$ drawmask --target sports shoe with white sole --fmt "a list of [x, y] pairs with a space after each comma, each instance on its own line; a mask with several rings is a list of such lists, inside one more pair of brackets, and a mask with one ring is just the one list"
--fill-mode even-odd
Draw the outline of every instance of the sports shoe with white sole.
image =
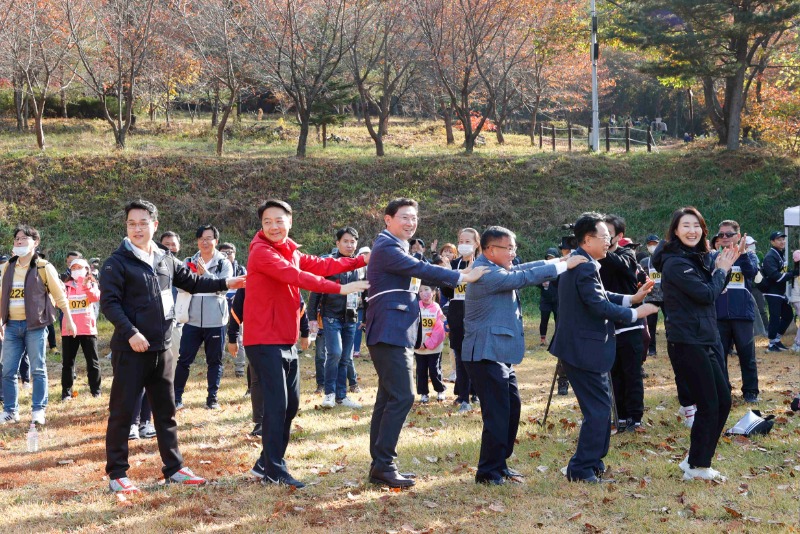
[[265, 476], [265, 468], [261, 458], [259, 458], [251, 469], [248, 473], [251, 476], [257, 479], [263, 479]]
[[45, 410], [41, 409], [42, 410], [34, 410], [32, 413], [32, 423], [43, 425], [45, 424]]
[[437, 401], [444, 401], [446, 398], [446, 394], [443, 392], [439, 392], [436, 397]]
[[678, 411], [679, 415], [683, 417], [683, 424], [688, 428], [692, 428], [694, 422], [694, 418], [696, 413], [696, 405], [689, 406], [681, 406]]
[[336, 402], [337, 404], [348, 408], [354, 409], [358, 409], [363, 408], [361, 404], [353, 400], [348, 397], [344, 397], [344, 398]]
[[168, 478], [166, 479], [166, 483], [173, 483], [187, 485], [202, 485], [206, 483], [206, 479], [195, 475], [188, 467], [184, 467]]
[[109, 484], [109, 488], [112, 492], [116, 493], [131, 494], [140, 493], [139, 488], [132, 483], [126, 476], [121, 478], [115, 479], [110, 480]]
[[18, 413], [3, 412], [0, 416], [0, 424], [7, 424], [12, 423], [19, 422], [20, 418]]
[[682, 471], [687, 472], [691, 467], [688, 461], [688, 454], [687, 456], [679, 465]]
[[140, 439], [140, 435], [138, 426], [135, 424], [131, 424], [129, 433], [128, 440], [138, 440]]
[[425, 394], [420, 396], [420, 403], [425, 404], [427, 404], [429, 401], [429, 395]]
[[725, 482], [727, 478], [714, 469], [708, 467], [704, 468], [690, 468], [684, 471], [683, 480], [687, 481], [696, 479], [707, 480], [712, 480], [720, 482]]
[[330, 394], [326, 394], [321, 404], [322, 408], [333, 408], [336, 404], [335, 399], [335, 395], [336, 394], [332, 393]]
[[151, 439], [156, 437], [156, 431], [152, 422], [148, 421], [147, 422], [139, 426], [138, 431], [139, 435], [141, 439]]

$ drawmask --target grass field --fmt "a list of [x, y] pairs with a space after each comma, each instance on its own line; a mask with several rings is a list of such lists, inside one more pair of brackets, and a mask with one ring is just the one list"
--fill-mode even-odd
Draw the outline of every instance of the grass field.
[[[293, 475], [312, 484], [300, 491], [254, 484], [245, 474], [257, 457], [261, 443], [247, 434], [251, 429], [249, 399], [244, 398], [245, 380], [233, 378], [233, 361], [227, 358], [220, 396], [222, 411], [205, 410], [205, 369], [201, 357], [195, 365], [184, 398], [188, 408], [178, 413], [180, 444], [187, 464], [211, 481], [203, 488], [166, 487], [159, 484], [161, 464], [154, 439], [131, 442], [129, 476], [143, 488], [143, 494], [122, 499], [108, 492], [104, 469], [104, 437], [111, 372], [108, 360], [103, 359], [103, 398], [90, 398], [83, 365], [78, 366], [78, 397], [67, 404], [58, 401], [60, 362], [52, 357], [49, 366], [51, 399], [39, 453], [25, 453], [25, 437], [30, 410], [30, 393], [21, 395], [22, 423], [0, 428], [0, 529], [3, 533], [98, 532], [308, 532], [331, 533], [378, 532], [797, 532], [800, 465], [800, 419], [787, 410], [791, 392], [800, 389], [800, 367], [796, 353], [766, 354], [763, 345], [757, 349], [763, 411], [778, 416], [774, 429], [766, 438], [722, 438], [713, 465], [729, 478], [724, 484], [681, 481], [678, 465], [688, 449], [688, 432], [679, 421], [672, 374], [659, 332], [660, 354], [646, 362], [646, 409], [643, 432], [614, 435], [606, 462], [616, 483], [599, 487], [567, 483], [559, 471], [573, 452], [581, 419], [574, 396], [555, 397], [547, 428], [539, 427], [555, 363], [539, 346], [532, 346], [518, 370], [523, 407], [517, 446], [510, 465], [526, 474], [526, 484], [495, 488], [473, 484], [480, 439], [480, 414], [457, 416], [451, 403], [415, 404], [399, 442], [400, 467], [418, 473], [417, 486], [409, 492], [387, 492], [367, 483], [369, 418], [375, 393], [375, 372], [369, 360], [356, 360], [362, 392], [354, 396], [365, 406], [360, 410], [319, 410], [320, 397], [314, 395], [313, 358], [308, 350], [301, 358], [301, 407], [286, 457]], [[734, 357], [730, 367], [735, 403], [727, 425], [731, 427], [748, 408], [741, 402], [739, 372]], [[105, 322], [100, 336], [106, 340], [110, 329]]]

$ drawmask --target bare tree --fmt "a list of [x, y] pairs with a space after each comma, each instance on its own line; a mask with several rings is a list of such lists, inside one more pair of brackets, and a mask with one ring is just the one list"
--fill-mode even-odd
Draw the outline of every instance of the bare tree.
[[340, 63], [350, 47], [344, 36], [347, 1], [343, 0], [251, 0], [259, 31], [249, 33], [253, 41], [253, 59], [268, 70], [267, 80], [279, 86], [292, 100], [300, 126], [300, 132], [296, 153], [297, 157], [305, 157], [312, 110], [315, 102], [325, 93], [327, 85], [338, 71]]
[[[225, 130], [229, 116], [245, 83], [245, 71], [249, 57], [247, 45], [252, 41], [247, 34], [253, 31], [247, 20], [251, 16], [246, 2], [238, 0], [188, 0], [179, 4], [185, 26], [192, 42], [194, 50], [201, 60], [205, 75], [211, 79], [214, 92], [214, 110], [212, 118], [212, 127], [216, 126], [216, 155], [221, 156], [224, 150]], [[222, 87], [227, 91], [227, 101], [222, 110], [221, 118], [215, 123]]]
[[[79, 76], [87, 88], [98, 97], [103, 107], [104, 117], [113, 130], [117, 148], [125, 148], [126, 138], [133, 121], [133, 107], [137, 92], [137, 82], [147, 59], [153, 35], [154, 18], [158, 15], [156, 8], [162, 4], [156, 0], [65, 0], [68, 23], [83, 69], [79, 71]], [[116, 97], [116, 109], [112, 104], [109, 97]]]
[[[418, 58], [421, 45], [418, 26], [409, 22], [404, 5], [400, 3], [388, 4], [381, 2], [355, 2], [349, 19], [350, 47], [348, 65], [359, 93], [363, 114], [368, 132], [375, 143], [377, 156], [384, 156], [383, 136], [388, 133], [388, 122], [393, 99], [399, 99], [416, 80], [418, 72]], [[378, 108], [378, 128], [376, 129], [369, 112], [371, 107]]]
[[476, 91], [482, 83], [480, 71], [492, 71], [491, 62], [496, 60], [496, 55], [492, 51], [496, 40], [504, 38], [503, 32], [510, 26], [512, 17], [516, 12], [516, 3], [501, 0], [412, 0], [416, 17], [415, 23], [419, 25], [430, 53], [430, 62], [452, 106], [464, 129], [466, 154], [472, 154], [475, 142], [487, 117], [493, 113], [494, 101], [485, 98], [486, 112], [473, 127], [471, 113]]
[[[8, 23], [4, 33], [5, 40], [21, 90], [20, 99], [25, 99], [33, 107], [37, 145], [41, 150], [45, 150], [45, 140], [42, 120], [48, 95], [65, 90], [73, 76], [62, 77], [63, 69], [71, 60], [70, 51], [73, 45], [72, 37], [66, 25], [66, 4], [59, 1], [44, 3], [34, 0], [17, 0], [6, 14]], [[70, 64], [66, 70], [74, 73], [75, 64]], [[19, 117], [20, 106], [18, 104], [18, 129], [20, 124]]]

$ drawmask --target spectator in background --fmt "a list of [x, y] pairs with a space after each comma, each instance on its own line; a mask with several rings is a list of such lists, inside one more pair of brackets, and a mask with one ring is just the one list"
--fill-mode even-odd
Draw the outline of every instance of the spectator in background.
[[[236, 261], [236, 248], [234, 244], [227, 242], [219, 245], [219, 252], [227, 257], [233, 268], [233, 274], [235, 277], [247, 275], [247, 269]], [[243, 337], [240, 329], [238, 340], [238, 349], [235, 355], [231, 353], [234, 357], [235, 367], [235, 376], [238, 378], [244, 377], [246, 373], [247, 365], [246, 355], [243, 346]], [[226, 298], [228, 302], [229, 309], [235, 295], [238, 290], [230, 288], [226, 294]]]
[[[181, 246], [180, 236], [175, 231], [167, 231], [162, 233], [159, 239], [159, 243], [164, 247], [177, 259]], [[174, 358], [173, 362], [177, 362], [183, 329], [183, 323], [173, 320], [172, 337], [172, 346], [171, 350]], [[178, 290], [174, 285], [172, 289], [173, 295], [173, 300], [176, 301]]]
[[[552, 313], [555, 325], [557, 321], [558, 313], [558, 289], [557, 278], [551, 281], [546, 281], [539, 285], [541, 292], [539, 307], [541, 316], [539, 329], [540, 335], [540, 346], [545, 346], [549, 320]], [[545, 260], [549, 260], [560, 257], [557, 248], [549, 248], [546, 253]]]
[[[217, 396], [223, 372], [222, 359], [224, 347], [224, 327], [228, 321], [229, 314], [225, 290], [214, 293], [199, 293], [192, 296], [189, 308], [189, 321], [184, 325], [178, 361], [175, 372], [175, 395], [176, 409], [181, 409], [183, 405], [182, 398], [191, 367], [202, 344], [204, 348], [207, 367], [207, 389], [206, 408], [212, 410], [220, 409]], [[201, 277], [222, 280], [233, 278], [233, 267], [226, 256], [216, 249], [220, 231], [212, 225], [199, 226], [196, 232], [198, 251], [191, 259], [187, 265]]]
[[65, 284], [65, 289], [71, 312], [70, 313], [76, 326], [75, 334], [70, 336], [66, 329], [66, 325], [62, 325], [62, 343], [63, 349], [61, 383], [62, 387], [62, 401], [72, 399], [72, 393], [75, 370], [75, 361], [79, 346], [82, 350], [86, 361], [88, 378], [91, 395], [96, 398], [101, 394], [101, 378], [99, 360], [97, 349], [97, 319], [94, 303], [99, 301], [100, 293], [96, 280], [89, 272], [90, 267], [87, 261], [81, 258], [77, 258], [72, 261], [70, 275]]
[[416, 258], [421, 261], [428, 261], [425, 257], [425, 242], [419, 238], [415, 238], [409, 241], [410, 246], [409, 253]]
[[[365, 327], [365, 314], [366, 298], [363, 298], [358, 309], [358, 329], [357, 329], [354, 341], [354, 349], [353, 358], [356, 359], [361, 357], [361, 350], [363, 334]], [[360, 392], [360, 388], [356, 382], [350, 381], [350, 391], [353, 393]], [[358, 256], [370, 253], [370, 248], [365, 246], [358, 249]], [[364, 267], [365, 277], [368, 267]], [[353, 373], [355, 379], [355, 370], [353, 366]], [[350, 380], [350, 376], [348, 374], [348, 380]]]
[[[655, 234], [649, 234], [646, 239], [646, 255], [638, 260], [641, 266], [648, 276], [654, 283], [653, 289], [647, 298], [647, 302], [651, 302], [660, 307], [663, 303], [663, 296], [661, 290], [661, 274], [651, 264], [651, 259], [661, 239]], [[648, 356], [657, 356], [657, 348], [656, 337], [658, 318], [658, 313], [647, 315], [646, 321], [649, 334], [649, 339]]]
[[[790, 297], [790, 303], [794, 306], [798, 318], [800, 318], [800, 276], [795, 276], [792, 282], [792, 287]], [[794, 342], [791, 348], [794, 352], [800, 352], [800, 325], [798, 325], [797, 331]], [[792, 256], [795, 266], [800, 265], [800, 250], [795, 250]]]
[[786, 243], [786, 234], [781, 231], [773, 231], [770, 236], [771, 247], [765, 255], [763, 261], [762, 272], [767, 281], [767, 287], [763, 292], [769, 308], [769, 322], [768, 333], [769, 343], [768, 352], [778, 352], [790, 350], [781, 342], [781, 338], [793, 320], [793, 311], [789, 305], [786, 290], [787, 282], [798, 276], [798, 265], [796, 264], [793, 271], [789, 272], [784, 254]]
[[48, 386], [45, 350], [46, 327], [55, 321], [54, 303], [64, 313], [64, 332], [69, 336], [75, 336], [76, 326], [70, 315], [69, 304], [57, 271], [53, 265], [39, 257], [37, 250], [40, 244], [40, 234], [36, 229], [26, 225], [18, 225], [13, 232], [13, 257], [0, 268], [0, 338], [4, 341], [2, 354], [4, 411], [0, 417], [0, 424], [19, 422], [17, 374], [23, 354], [26, 350], [30, 359], [33, 384], [31, 422], [41, 425], [45, 424], [45, 410], [48, 403]]
[[758, 271], [751, 287], [750, 292], [753, 298], [756, 312], [754, 324], [754, 332], [756, 336], [767, 337], [768, 333], [766, 327], [768, 324], [768, 316], [766, 310], [766, 304], [764, 295], [757, 286], [762, 281], [763, 277], [761, 273], [761, 263], [756, 252], [757, 242], [753, 237], [748, 235], [746, 238], [746, 251], [755, 255], [758, 265]]

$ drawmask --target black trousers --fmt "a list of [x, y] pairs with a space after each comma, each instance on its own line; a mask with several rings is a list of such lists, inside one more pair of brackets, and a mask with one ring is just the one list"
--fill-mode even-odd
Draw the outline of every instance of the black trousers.
[[541, 337], [545, 337], [547, 334], [549, 319], [552, 312], [554, 320], [554, 326], [557, 322], [558, 318], [558, 314], [556, 310], [540, 309], [541, 316], [540, 320], [539, 331]]
[[252, 420], [254, 424], [260, 424], [263, 422], [264, 402], [261, 386], [257, 373], [253, 367], [252, 363], [248, 363], [247, 373], [248, 379], [248, 384], [251, 394]]
[[413, 378], [413, 349], [382, 343], [368, 346], [370, 355], [378, 376], [378, 388], [370, 426], [370, 453], [374, 469], [379, 472], [396, 471], [397, 445], [402, 427], [414, 401]]
[[673, 366], [679, 370], [697, 407], [691, 432], [691, 440], [689, 454], [689, 464], [693, 467], [710, 467], [719, 438], [724, 428], [731, 406], [731, 399], [729, 385], [723, 374], [718, 358], [712, 346], [675, 343], [669, 342], [668, 353]]
[[793, 311], [786, 298], [769, 295], [765, 295], [769, 312], [768, 337], [770, 343], [784, 334], [793, 320]]
[[757, 366], [755, 352], [753, 321], [737, 320], [718, 320], [717, 323], [725, 358], [725, 366], [727, 371], [728, 355], [732, 342], [736, 349], [740, 365], [742, 380], [742, 393], [759, 394]]
[[251, 345], [245, 347], [247, 357], [254, 370], [263, 394], [262, 449], [261, 457], [264, 465], [266, 476], [275, 480], [290, 476], [284, 458], [289, 441], [292, 422], [297, 413], [299, 405], [299, 362], [295, 345]]
[[445, 387], [442, 381], [441, 358], [441, 352], [433, 354], [419, 354], [415, 353], [416, 365], [417, 393], [421, 395], [429, 395], [428, 381], [429, 377], [434, 390], [438, 393], [444, 391]]
[[641, 422], [644, 410], [644, 388], [641, 369], [644, 349], [643, 345], [642, 328], [619, 333], [616, 337], [616, 357], [611, 372], [618, 417], [622, 420], [630, 418], [635, 422]]
[[572, 480], [583, 480], [592, 478], [596, 471], [605, 472], [605, 467], [602, 460], [608, 452], [611, 432], [611, 400], [607, 373], [602, 373], [590, 371], [573, 366], [563, 360], [561, 361], [577, 399], [583, 416], [583, 423], [580, 429], [576, 451], [569, 461], [567, 468], [567, 479]]
[[130, 424], [139, 426], [149, 422], [152, 414], [152, 412], [144, 389], [143, 388], [134, 407], [133, 416]]
[[483, 423], [480, 454], [477, 471], [478, 476], [494, 479], [503, 478], [503, 469], [507, 469], [507, 459], [512, 455], [518, 429], [521, 410], [521, 402], [515, 372], [512, 365], [486, 360], [464, 362], [465, 366], [476, 391], [481, 404], [481, 412]]
[[111, 479], [125, 477], [129, 468], [128, 457], [128, 436], [138, 398], [143, 386], [153, 411], [153, 422], [156, 432], [159, 451], [164, 465], [162, 469], [164, 476], [168, 478], [183, 467], [183, 459], [178, 449], [177, 429], [173, 381], [174, 371], [173, 358], [170, 350], [141, 352], [123, 351], [112, 351], [112, 366], [115, 378], [112, 383], [109, 402], [109, 414], [106, 438], [106, 454], [107, 458], [106, 471]]
[[61, 377], [62, 393], [62, 397], [71, 395], [75, 374], [75, 361], [78, 349], [81, 348], [86, 360], [88, 380], [91, 393], [96, 394], [100, 393], [101, 383], [101, 379], [99, 359], [97, 351], [97, 337], [89, 335], [80, 335], [75, 337], [69, 336], [62, 337], [62, 372]]

